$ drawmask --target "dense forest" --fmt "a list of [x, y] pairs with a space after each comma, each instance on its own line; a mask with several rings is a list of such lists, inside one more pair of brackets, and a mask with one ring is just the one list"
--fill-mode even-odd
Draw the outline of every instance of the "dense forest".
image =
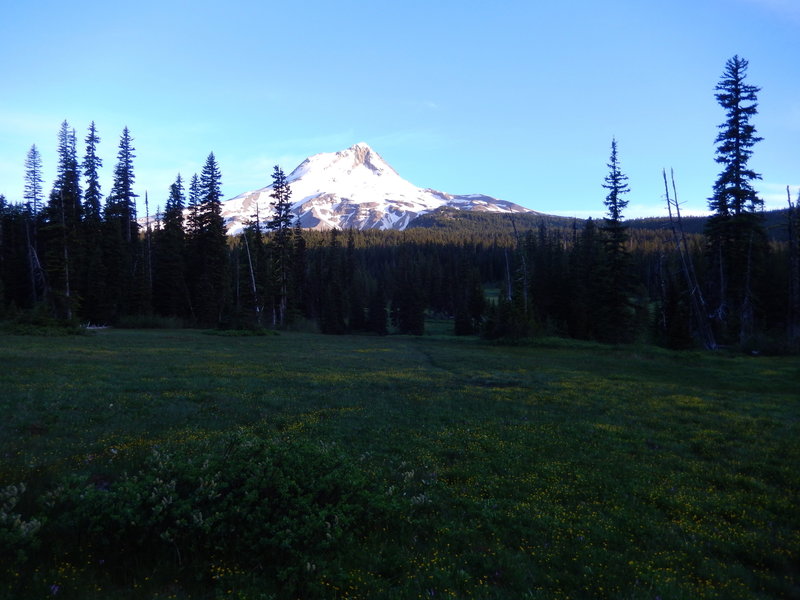
[[710, 218], [681, 218], [673, 182], [663, 173], [669, 219], [625, 221], [627, 181], [614, 139], [605, 181], [607, 218], [583, 221], [537, 214], [512, 216], [445, 209], [418, 218], [406, 231], [301, 231], [291, 212], [291, 188], [279, 166], [274, 167], [272, 212], [255, 216], [240, 236], [228, 237], [221, 214], [221, 169], [211, 152], [198, 176], [178, 177], [165, 193], [164, 208], [153, 221], [137, 219], [133, 139], [127, 127], [121, 135], [111, 190], [104, 196], [99, 183], [98, 130], [89, 125], [82, 161], [78, 156], [77, 134], [65, 120], [59, 131], [57, 177], [48, 196], [44, 196], [41, 159], [35, 145], [27, 155], [23, 200], [14, 203], [0, 195], [0, 320], [19, 322], [46, 319], [75, 324], [244, 328], [316, 327], [321, 333], [423, 334], [426, 315], [452, 320], [454, 333], [510, 340], [539, 335], [558, 335], [615, 343], [646, 341], [677, 348], [733, 346], [752, 351], [796, 351], [800, 342], [800, 253], [798, 239], [800, 192], [794, 202], [787, 187], [788, 209], [767, 214], [751, 183], [761, 177], [747, 166], [753, 147], [759, 140], [749, 118], [756, 114], [756, 87], [745, 83], [747, 61], [736, 56], [728, 61], [716, 94], [726, 116], [717, 139], [717, 161], [723, 167], [709, 200]]

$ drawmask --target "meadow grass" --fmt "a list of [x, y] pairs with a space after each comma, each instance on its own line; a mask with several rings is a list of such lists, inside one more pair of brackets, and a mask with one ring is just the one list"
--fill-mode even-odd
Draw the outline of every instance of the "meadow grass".
[[[0, 519], [0, 542], [10, 539], [0, 590], [7, 597], [29, 596], [164, 598], [783, 598], [800, 597], [800, 366], [797, 359], [667, 351], [650, 347], [613, 347], [551, 339], [510, 347], [448, 336], [434, 326], [435, 335], [370, 337], [283, 333], [277, 336], [220, 337], [189, 330], [108, 330], [80, 337], [0, 336], [0, 490], [7, 491]], [[253, 514], [269, 504], [278, 507], [258, 517], [272, 528], [249, 541], [242, 529], [249, 515], [230, 516], [244, 506]], [[123, 495], [145, 493], [139, 505], [126, 505]]]

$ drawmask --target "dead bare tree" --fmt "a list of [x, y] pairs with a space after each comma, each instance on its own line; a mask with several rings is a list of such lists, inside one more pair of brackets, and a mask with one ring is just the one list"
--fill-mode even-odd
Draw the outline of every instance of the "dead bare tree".
[[666, 175], [666, 171], [662, 168], [665, 189], [668, 213], [675, 246], [681, 261], [681, 269], [689, 291], [690, 303], [690, 308], [695, 327], [695, 334], [706, 349], [712, 350], [718, 348], [708, 317], [708, 313], [701, 289], [698, 283], [686, 236], [682, 226], [679, 204], [673, 172], [671, 168], [672, 197], [671, 197]]
[[787, 334], [789, 346], [797, 350], [800, 345], [800, 189], [796, 202], [792, 202], [789, 185], [787, 189], [787, 199], [789, 207], [788, 216], [790, 265], [790, 277], [789, 302]]

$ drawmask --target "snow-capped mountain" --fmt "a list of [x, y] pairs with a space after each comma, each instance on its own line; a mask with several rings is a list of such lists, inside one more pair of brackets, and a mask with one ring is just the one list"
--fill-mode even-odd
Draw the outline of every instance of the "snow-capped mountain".
[[[445, 206], [468, 210], [515, 213], [535, 212], [515, 204], [483, 195], [453, 195], [430, 189], [419, 188], [404, 179], [365, 143], [359, 143], [345, 150], [333, 153], [321, 153], [308, 158], [286, 177], [291, 190], [292, 211], [298, 218], [302, 227], [315, 229], [346, 228], [367, 229], [371, 228], [403, 230], [417, 216]], [[257, 190], [246, 192], [222, 203], [222, 212], [229, 234], [238, 234], [257, 212], [264, 223], [271, 216], [272, 185]]]

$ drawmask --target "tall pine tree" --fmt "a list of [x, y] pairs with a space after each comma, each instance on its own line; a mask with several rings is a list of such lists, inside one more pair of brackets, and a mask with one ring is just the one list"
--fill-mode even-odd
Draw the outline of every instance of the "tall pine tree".
[[42, 207], [42, 186], [43, 182], [42, 169], [42, 162], [40, 153], [35, 144], [31, 147], [26, 157], [25, 164], [25, 184], [23, 198], [25, 199], [27, 210], [36, 218]]
[[185, 206], [183, 181], [179, 173], [170, 188], [163, 215], [163, 226], [154, 233], [153, 295], [154, 309], [161, 315], [181, 318], [189, 316], [188, 290], [186, 281], [185, 262], [186, 255], [183, 211]]
[[86, 188], [84, 193], [82, 234], [85, 248], [84, 257], [80, 270], [80, 292], [82, 300], [81, 315], [86, 322], [95, 323], [101, 319], [105, 279], [105, 272], [102, 248], [102, 194], [99, 179], [99, 171], [102, 166], [102, 160], [96, 152], [100, 139], [94, 122], [92, 122], [85, 140], [86, 148], [82, 165]]
[[86, 187], [84, 195], [84, 217], [86, 221], [99, 223], [101, 219], [101, 207], [102, 197], [101, 186], [99, 180], [99, 170], [102, 166], [102, 160], [97, 153], [97, 146], [101, 140], [97, 132], [94, 121], [91, 122], [85, 142], [86, 144], [86, 151], [82, 165], [84, 172]]
[[228, 258], [227, 236], [221, 206], [221, 172], [212, 151], [207, 158], [200, 176], [198, 189], [189, 191], [198, 193], [196, 209], [197, 230], [193, 232], [193, 260], [196, 271], [194, 279], [193, 304], [199, 323], [206, 325], [220, 325], [223, 320], [227, 292]]
[[129, 243], [134, 242], [138, 236], [139, 228], [136, 218], [136, 195], [133, 190], [135, 179], [133, 167], [133, 160], [136, 156], [134, 152], [133, 141], [129, 129], [125, 127], [121, 136], [115, 169], [112, 189], [106, 202], [105, 217], [107, 221], [116, 220], [119, 224], [123, 239]]
[[41, 231], [45, 251], [44, 255], [45, 267], [52, 292], [52, 307], [57, 318], [73, 319], [77, 305], [75, 293], [77, 265], [81, 264], [81, 252], [80, 227], [82, 215], [80, 174], [77, 156], [75, 132], [65, 120], [61, 126], [58, 137], [58, 156], [57, 175], [44, 214], [45, 223]]
[[745, 82], [749, 62], [737, 55], [726, 62], [724, 74], [716, 87], [716, 99], [725, 112], [725, 120], [719, 127], [715, 162], [724, 166], [714, 185], [709, 205], [712, 214], [707, 223], [706, 235], [711, 266], [710, 275], [710, 302], [723, 337], [731, 341], [737, 336], [742, 343], [753, 334], [754, 326], [757, 280], [761, 272], [766, 251], [766, 238], [762, 220], [763, 201], [758, 196], [752, 183], [762, 177], [748, 165], [756, 143], [761, 141], [751, 120], [757, 113], [757, 94], [761, 89]]
[[604, 220], [602, 228], [604, 245], [604, 262], [601, 269], [602, 274], [597, 329], [598, 337], [603, 341], [615, 343], [631, 341], [633, 334], [633, 312], [630, 300], [632, 288], [630, 269], [630, 259], [627, 248], [628, 236], [627, 226], [623, 223], [623, 212], [629, 202], [623, 196], [629, 192], [628, 179], [621, 171], [618, 156], [616, 139], [612, 139], [610, 160], [608, 164], [609, 172], [604, 181], [603, 186], [608, 192], [604, 203], [607, 209], [607, 216]]
[[106, 275], [102, 309], [99, 314], [102, 322], [111, 322], [135, 311], [134, 295], [136, 291], [137, 271], [141, 266], [137, 261], [139, 254], [138, 224], [136, 220], [135, 200], [137, 195], [133, 191], [135, 177], [133, 165], [134, 153], [133, 140], [127, 127], [125, 127], [120, 139], [111, 192], [106, 198], [104, 209], [103, 236], [103, 252]]
[[25, 232], [27, 261], [28, 265], [27, 276], [30, 286], [30, 300], [34, 305], [44, 297], [46, 289], [46, 279], [39, 259], [38, 244], [39, 227], [41, 223], [41, 213], [43, 198], [42, 186], [43, 182], [41, 156], [35, 144], [30, 149], [26, 157], [25, 166], [25, 184], [23, 196], [25, 200], [26, 214]]
[[273, 325], [284, 326], [286, 323], [289, 300], [292, 246], [292, 227], [294, 216], [291, 211], [291, 190], [284, 173], [279, 166], [275, 165], [273, 172], [273, 190], [271, 196], [273, 200], [271, 204], [273, 211], [272, 216], [266, 227], [272, 232], [271, 239], [273, 249], [276, 297], [274, 302], [273, 317]]

